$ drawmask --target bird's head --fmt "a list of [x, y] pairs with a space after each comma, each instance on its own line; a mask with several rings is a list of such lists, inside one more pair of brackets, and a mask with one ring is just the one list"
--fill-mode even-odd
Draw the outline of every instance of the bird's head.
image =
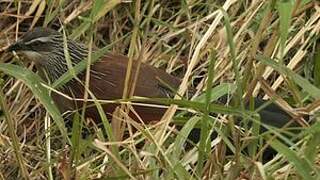
[[68, 67], [66, 62], [65, 45], [63, 44], [67, 43], [69, 57], [73, 64], [74, 65], [78, 63], [82, 60], [87, 56], [87, 49], [83, 45], [72, 40], [68, 39], [64, 42], [63, 34], [59, 32], [52, 29], [47, 28], [37, 27], [23, 35], [17, 42], [11, 45], [8, 49], [8, 51], [14, 51], [19, 54], [34, 62], [40, 68], [44, 69], [49, 76], [51, 80], [55, 80], [68, 70]]
[[37, 63], [44, 63], [40, 61], [46, 61], [47, 59], [46, 60], [47, 55], [51, 53], [55, 53], [62, 50], [63, 53], [63, 36], [58, 32], [54, 30], [47, 28], [38, 27], [28, 32], [24, 35], [15, 43], [11, 45], [8, 49], [8, 51], [14, 51], [24, 56], [28, 59]]

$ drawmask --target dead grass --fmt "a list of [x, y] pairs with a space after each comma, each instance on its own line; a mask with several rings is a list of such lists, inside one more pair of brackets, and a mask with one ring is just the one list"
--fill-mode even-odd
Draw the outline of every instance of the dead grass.
[[[177, 92], [181, 95], [186, 94], [188, 88], [193, 87], [197, 90], [194, 100], [206, 90], [211, 53], [216, 52], [212, 84], [214, 88], [228, 82], [230, 87], [235, 84], [234, 96], [255, 97], [276, 97], [275, 102], [294, 117], [298, 117], [302, 114], [314, 114], [319, 107], [318, 87], [310, 88], [310, 83], [316, 84], [312, 71], [320, 70], [307, 65], [318, 61], [315, 55], [319, 48], [320, 14], [319, 3], [314, 0], [282, 2], [255, 0], [238, 1], [234, 0], [218, 1], [123, 1], [117, 0], [105, 1], [40, 1], [0, 1], [0, 63], [21, 64], [34, 71], [33, 65], [3, 51], [26, 31], [36, 26], [47, 26], [57, 29], [63, 25], [67, 34], [71, 37], [86, 44], [91, 44], [96, 48], [109, 46], [111, 52], [126, 55], [131, 59], [139, 58], [143, 63], [147, 63], [162, 69], [181, 78], [182, 82]], [[266, 179], [271, 177], [277, 179], [319, 177], [314, 156], [319, 141], [314, 138], [319, 134], [317, 125], [305, 130], [306, 136], [298, 135], [295, 142], [282, 137], [286, 143], [282, 143], [274, 136], [275, 132], [254, 137], [246, 128], [242, 133], [227, 125], [232, 125], [235, 116], [220, 114], [216, 117], [205, 117], [199, 110], [182, 117], [189, 119], [181, 130], [177, 130], [172, 122], [178, 108], [193, 107], [192, 101], [187, 107], [177, 103], [171, 106], [160, 123], [149, 125], [134, 123], [125, 126], [125, 132], [131, 136], [119, 142], [108, 142], [103, 133], [104, 129], [89, 123], [90, 134], [85, 138], [79, 137], [79, 147], [63, 144], [61, 138], [65, 141], [55, 126], [48, 137], [44, 121], [50, 122], [45, 110], [21, 79], [17, 79], [1, 72], [1, 85], [6, 107], [14, 122], [14, 130], [18, 140], [19, 153], [15, 156], [14, 143], [4, 116], [0, 115], [0, 178], [5, 179], [27, 178], [32, 179], [69, 179], [73, 177], [80, 179], [113, 178], [134, 179]], [[211, 143], [211, 147], [200, 149], [196, 146], [188, 149], [182, 149], [190, 130], [205, 118], [214, 126], [213, 130], [219, 134]], [[261, 162], [263, 144], [259, 144], [264, 140], [268, 142], [281, 154], [266, 162]], [[252, 155], [245, 154], [242, 148], [251, 145], [257, 148]], [[109, 148], [111, 144], [119, 146], [119, 155], [115, 154]], [[234, 148], [235, 153], [226, 153], [227, 148]], [[69, 128], [69, 135], [74, 136], [74, 129]], [[93, 43], [89, 43], [91, 32], [94, 36]], [[198, 162], [200, 158], [206, 160], [202, 166]], [[22, 158], [23, 164], [18, 162], [17, 156]], [[230, 90], [226, 88], [222, 91], [227, 94]], [[213, 120], [227, 124], [213, 123]], [[229, 24], [230, 32], [225, 30]], [[242, 109], [239, 105], [233, 109]], [[230, 22], [225, 21], [227, 16]], [[25, 168], [25, 172], [20, 169]]]

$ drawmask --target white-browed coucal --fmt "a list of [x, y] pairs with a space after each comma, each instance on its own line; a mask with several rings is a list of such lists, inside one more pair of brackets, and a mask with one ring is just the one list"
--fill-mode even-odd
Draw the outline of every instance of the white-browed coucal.
[[[15, 51], [22, 54], [28, 59], [34, 62], [41, 77], [45, 80], [52, 82], [56, 80], [68, 71], [68, 66], [66, 61], [64, 47], [64, 39], [62, 33], [56, 31], [48, 28], [40, 28], [40, 27], [28, 32], [15, 43], [9, 47], [9, 51]], [[122, 98], [127, 68], [128, 58], [124, 56], [111, 54], [110, 53], [105, 55], [98, 61], [91, 65], [89, 90], [95, 95], [97, 99], [104, 100], [113, 100]], [[134, 96], [139, 96], [153, 98], [167, 98], [168, 94], [172, 94], [171, 88], [178, 89], [181, 80], [169, 74], [164, 71], [151, 66], [147, 64], [142, 63], [140, 69], [134, 92]], [[281, 127], [287, 123], [291, 118], [288, 114], [275, 104], [271, 104], [259, 112], [262, 122], [274, 126]], [[84, 98], [84, 87], [85, 73], [83, 72], [77, 75], [82, 82], [74, 80], [69, 81], [62, 87], [58, 89], [62, 93], [75, 98]], [[85, 46], [67, 38], [67, 45], [70, 59], [74, 65], [87, 58], [88, 50]], [[145, 122], [160, 120], [166, 109], [138, 106], [134, 109]], [[53, 93], [52, 97], [62, 113], [68, 110], [73, 110], [81, 108], [82, 103], [70, 100], [60, 95]], [[87, 109], [86, 115], [94, 119], [99, 119], [100, 117], [95, 108]], [[111, 114], [117, 105], [107, 104], [103, 106], [106, 113]], [[137, 63], [133, 63], [132, 70], [134, 74], [137, 69]], [[257, 98], [254, 102], [259, 106], [264, 102]]]

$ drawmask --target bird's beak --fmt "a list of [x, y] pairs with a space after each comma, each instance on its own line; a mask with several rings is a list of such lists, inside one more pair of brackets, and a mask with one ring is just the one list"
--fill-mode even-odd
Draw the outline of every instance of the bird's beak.
[[9, 46], [9, 49], [8, 47], [7, 52], [9, 52], [16, 51], [16, 52], [23, 49], [23, 43], [19, 41], [17, 41], [17, 42]]

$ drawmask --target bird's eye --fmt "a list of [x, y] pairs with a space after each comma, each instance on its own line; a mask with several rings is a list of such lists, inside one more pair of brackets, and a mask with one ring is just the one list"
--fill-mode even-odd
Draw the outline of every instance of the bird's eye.
[[34, 46], [38, 46], [43, 44], [43, 43], [39, 41], [35, 41], [30, 45]]
[[33, 47], [37, 47], [45, 45], [46, 41], [47, 43], [49, 39], [46, 37], [41, 37], [39, 38], [33, 39], [26, 42], [25, 41], [25, 45]]

